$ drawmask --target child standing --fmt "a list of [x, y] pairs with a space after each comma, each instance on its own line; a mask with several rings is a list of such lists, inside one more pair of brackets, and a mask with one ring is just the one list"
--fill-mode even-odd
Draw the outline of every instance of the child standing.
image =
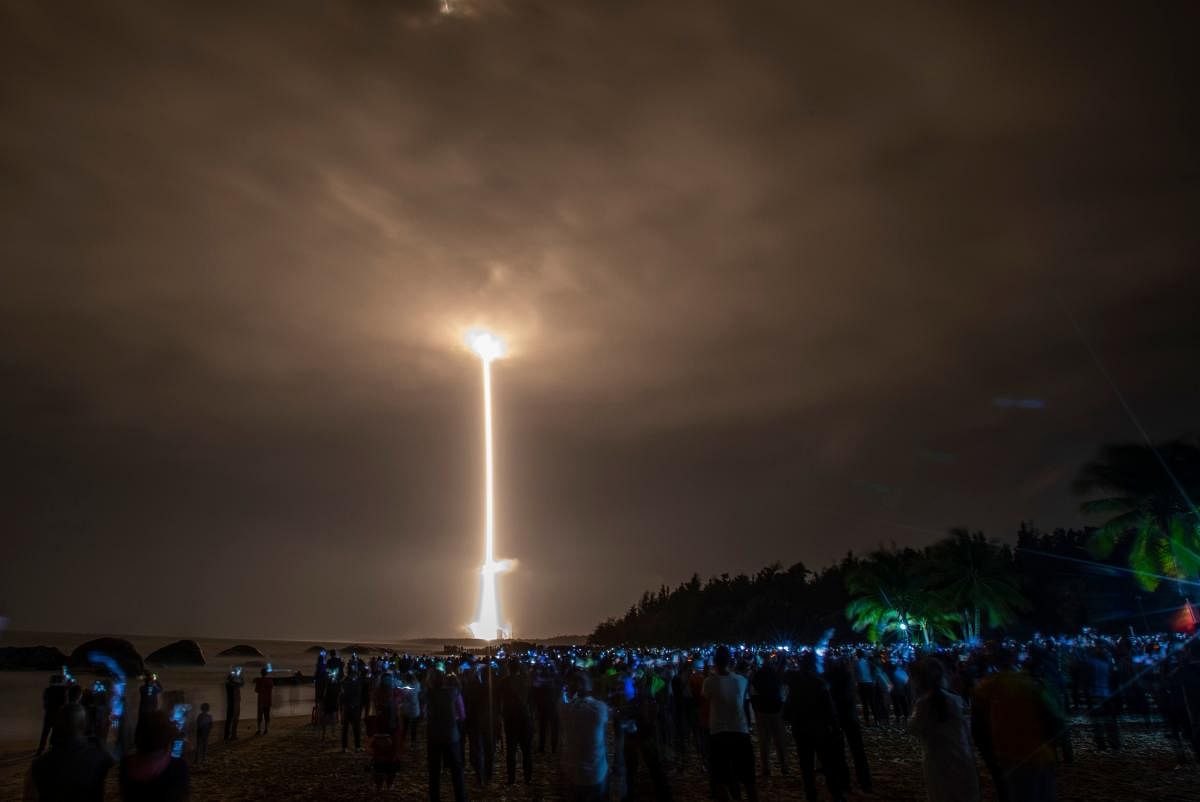
[[390, 733], [380, 731], [372, 735], [369, 742], [369, 748], [375, 791], [382, 790], [386, 782], [386, 788], [390, 791], [393, 786], [398, 767], [395, 755], [395, 741]]
[[208, 740], [212, 727], [213, 721], [210, 711], [210, 704], [206, 702], [201, 704], [201, 711], [196, 720], [196, 748], [195, 759], [196, 765], [201, 765], [206, 757]]

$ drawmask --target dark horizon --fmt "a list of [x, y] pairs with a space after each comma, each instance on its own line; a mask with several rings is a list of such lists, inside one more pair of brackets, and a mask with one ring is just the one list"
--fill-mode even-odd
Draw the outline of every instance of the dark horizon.
[[[6, 620], [0, 619], [0, 646], [13, 635], [32, 636], [42, 635], [63, 636], [77, 636], [81, 641], [96, 637], [109, 637], [147, 639], [161, 639], [167, 642], [184, 639], [230, 641], [254, 645], [263, 642], [301, 642], [339, 647], [335, 644], [361, 644], [385, 646], [406, 642], [428, 641], [432, 643], [466, 645], [486, 642], [471, 635], [465, 626], [459, 635], [421, 635], [378, 637], [373, 635], [325, 637], [307, 635], [283, 638], [272, 635], [234, 635], [204, 631], [167, 633], [106, 630], [89, 632], [55, 628], [27, 629], [9, 627]], [[517, 631], [505, 640], [518, 641], [529, 640], [542, 642], [573, 638], [579, 643], [586, 643], [596, 627], [608, 619], [618, 619], [645, 593], [655, 594], [660, 587], [647, 587], [626, 601], [623, 606], [586, 628], [574, 633], [565, 632], [552, 635], [531, 635]], [[851, 550], [828, 563], [818, 566], [801, 563], [814, 578], [828, 570], [838, 569], [846, 558], [868, 559], [874, 550], [910, 547], [915, 544], [891, 542], [878, 544], [858, 552]], [[1096, 529], [1090, 526], [1065, 527], [1043, 530], [1026, 522], [1021, 522], [1030, 532], [1050, 535], [1060, 531], [1085, 533]], [[695, 571], [665, 588], [670, 591], [691, 580], [695, 573], [702, 583], [721, 578], [721, 574], [700, 575]], [[1096, 561], [1093, 568], [1099, 575], [1110, 576], [1115, 571], [1110, 563]], [[761, 570], [771, 568], [774, 563], [739, 570], [736, 574], [752, 577]], [[1001, 537], [992, 539], [1015, 546], [1016, 538]], [[785, 571], [796, 563], [775, 566]], [[1117, 567], [1118, 576], [1124, 576], [1123, 572], [1133, 570]], [[951, 534], [957, 528], [952, 528], [935, 539]], [[1047, 560], [1061, 559], [1048, 553]], [[1129, 592], [1133, 594], [1135, 585], [1129, 583]]]
[[[165, 644], [179, 640], [202, 640], [225, 641], [256, 646], [263, 643], [304, 643], [342, 649], [344, 645], [361, 645], [385, 647], [401, 644], [428, 641], [430, 645], [458, 645], [471, 648], [486, 641], [465, 637], [416, 636], [412, 637], [385, 639], [342, 637], [332, 638], [310, 637], [292, 638], [246, 635], [223, 635], [188, 633], [175, 633], [171, 634], [128, 632], [83, 632], [50, 629], [40, 630], [10, 629], [0, 630], [0, 646], [13, 645], [6, 642], [14, 635], [24, 636], [16, 640], [37, 639], [29, 636], [77, 636], [81, 642], [98, 637], [113, 637], [125, 639], [162, 639]], [[511, 640], [553, 641], [565, 638], [581, 637], [580, 644], [586, 640], [588, 633], [566, 633], [555, 636], [524, 638], [516, 634]]]
[[227, 632], [352, 632], [379, 642], [461, 630], [475, 615], [483, 524], [479, 364], [461, 345], [467, 327], [486, 324], [510, 340], [512, 356], [496, 364], [497, 554], [520, 564], [499, 579], [504, 616], [529, 636], [584, 633], [660, 584], [802, 561], [812, 569], [885, 542], [924, 546], [958, 525], [1010, 540], [1022, 520], [1044, 529], [1086, 526], [1071, 480], [1103, 444], [1195, 434], [1200, 385], [1191, 373], [1200, 336], [1200, 189], [1197, 10], [1184, 4], [1009, 8], [807, 9], [780, 2], [732, 4], [496, 2], [355, 1], [314, 8], [272, 2], [233, 12], [172, 2], [64, 9], [15, 2], [0, 6], [0, 248], [1, 615], [17, 630]]

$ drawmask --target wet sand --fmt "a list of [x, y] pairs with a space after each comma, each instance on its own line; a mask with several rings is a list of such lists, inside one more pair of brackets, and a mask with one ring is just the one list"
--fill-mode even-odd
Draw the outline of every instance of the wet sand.
[[[254, 736], [254, 723], [243, 720], [237, 743], [212, 743], [207, 764], [193, 769], [193, 799], [226, 802], [257, 800], [332, 800], [427, 799], [424, 744], [406, 753], [394, 791], [377, 795], [371, 785], [364, 754], [341, 754], [339, 741], [321, 742], [306, 716], [277, 719], [268, 736]], [[1081, 721], [1076, 730], [1076, 765], [1062, 767], [1059, 780], [1059, 800], [1082, 802], [1086, 800], [1164, 800], [1174, 802], [1200, 799], [1200, 770], [1192, 763], [1176, 771], [1174, 754], [1158, 728], [1128, 718], [1122, 731], [1128, 747], [1120, 753], [1101, 753], [1093, 750]], [[850, 799], [919, 802], [925, 799], [918, 744], [897, 730], [870, 730], [866, 734], [876, 792], [872, 797], [852, 793]], [[487, 790], [476, 788], [468, 768], [468, 797], [472, 800], [502, 800], [512, 802], [561, 799], [554, 786], [554, 765], [551, 757], [536, 755], [533, 785], [503, 786], [503, 754], [498, 757], [500, 775]], [[0, 800], [19, 799], [34, 743], [0, 742]], [[694, 760], [681, 772], [672, 767], [669, 774], [676, 800], [707, 800], [707, 783]], [[798, 774], [794, 770], [790, 777], [775, 776], [760, 787], [760, 799], [798, 802], [804, 798]], [[118, 799], [114, 774], [109, 780], [108, 800]], [[448, 776], [443, 780], [443, 799], [451, 799]], [[995, 800], [985, 774], [985, 800]], [[645, 787], [638, 798], [653, 799], [652, 789]]]

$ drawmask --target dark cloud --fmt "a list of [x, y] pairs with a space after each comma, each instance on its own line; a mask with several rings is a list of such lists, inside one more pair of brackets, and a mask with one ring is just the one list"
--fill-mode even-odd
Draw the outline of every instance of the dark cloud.
[[862, 7], [857, 16], [787, 3], [473, 2], [263, 4], [237, 11], [204, 4], [136, 3], [110, 8], [6, 2], [0, 24], [0, 218], [0, 357], [5, 539], [0, 604], [15, 626], [361, 637], [451, 632], [472, 616], [480, 523], [478, 377], [460, 337], [479, 322], [509, 334], [514, 355], [497, 369], [501, 553], [519, 558], [521, 570], [501, 582], [517, 629], [540, 634], [585, 630], [649, 584], [778, 561], [817, 564], [884, 540], [924, 542], [949, 525], [970, 524], [1003, 536], [1023, 517], [1053, 525], [1078, 523], [1069, 479], [1099, 441], [1135, 435], [1088, 350], [1092, 347], [1156, 438], [1191, 427], [1200, 390], [1189, 369], [1198, 337], [1196, 55], [1184, 38], [1196, 17], [1185, 5], [1035, 10]]

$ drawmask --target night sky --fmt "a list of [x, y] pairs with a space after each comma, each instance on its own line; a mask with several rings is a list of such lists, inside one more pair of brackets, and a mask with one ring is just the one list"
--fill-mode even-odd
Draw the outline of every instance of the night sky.
[[2, 2], [0, 27], [0, 612], [13, 628], [229, 636], [380, 639], [458, 635], [475, 613], [483, 527], [479, 364], [461, 345], [466, 329], [484, 323], [509, 338], [512, 356], [496, 365], [498, 555], [520, 561], [500, 582], [505, 614], [520, 636], [586, 632], [660, 583], [799, 561], [818, 569], [848, 551], [888, 543], [924, 545], [958, 524], [1011, 540], [1021, 519], [1046, 527], [1084, 524], [1069, 483], [1102, 441], [1138, 439], [1114, 385], [1153, 439], [1196, 431], [1200, 396], [1200, 162], [1198, 16], [1193, 3], [871, 5], [728, 2], [450, 2], [389, 2], [153, 3]]

